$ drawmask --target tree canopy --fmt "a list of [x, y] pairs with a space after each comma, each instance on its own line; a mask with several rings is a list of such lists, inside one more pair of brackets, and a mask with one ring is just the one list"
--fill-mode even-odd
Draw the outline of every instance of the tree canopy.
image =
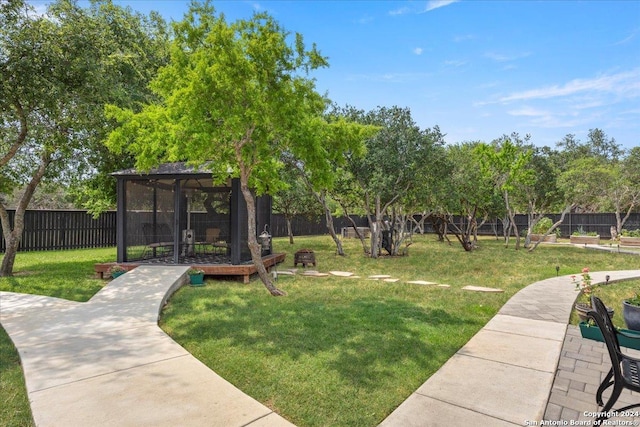
[[[146, 86], [165, 56], [166, 36], [164, 22], [156, 15], [146, 17], [114, 5], [109, 1], [93, 1], [90, 8], [84, 9], [71, 0], [60, 0], [50, 5], [45, 15], [39, 15], [23, 0], [0, 2], [0, 154], [0, 217], [7, 248], [0, 271], [0, 275], [10, 275], [22, 233], [24, 213], [41, 181], [80, 178], [102, 169], [98, 159], [105, 163], [113, 162], [114, 158], [107, 155], [102, 143], [109, 126], [104, 114], [104, 106], [107, 102], [122, 106], [131, 106], [150, 97]], [[24, 188], [17, 203], [15, 220], [11, 224], [5, 205], [6, 195], [13, 193], [16, 187]]]
[[360, 128], [340, 120], [330, 123], [322, 117], [329, 101], [315, 90], [315, 81], [308, 76], [312, 70], [329, 65], [316, 47], [306, 48], [302, 35], [287, 33], [269, 14], [257, 13], [250, 19], [228, 23], [209, 3], [193, 4], [183, 20], [175, 23], [170, 62], [161, 70], [151, 85], [160, 102], [145, 104], [140, 112], [114, 107], [108, 109], [109, 114], [123, 125], [110, 135], [108, 143], [113, 150], [135, 155], [137, 168], [147, 169], [163, 161], [187, 161], [211, 172], [217, 182], [238, 176], [249, 213], [249, 246], [261, 279], [273, 295], [282, 294], [272, 283], [263, 265], [256, 237], [253, 193], [273, 193], [285, 185], [280, 172], [283, 157], [291, 156], [312, 174], [316, 183], [329, 183], [334, 162], [339, 162], [346, 151], [361, 152]]

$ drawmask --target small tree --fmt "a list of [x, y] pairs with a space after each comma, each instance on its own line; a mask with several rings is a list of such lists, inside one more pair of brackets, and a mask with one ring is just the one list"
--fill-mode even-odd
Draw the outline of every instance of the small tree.
[[317, 177], [330, 175], [331, 165], [327, 159], [337, 157], [343, 146], [343, 140], [336, 138], [336, 131], [322, 116], [328, 101], [315, 91], [315, 82], [307, 76], [309, 71], [326, 66], [327, 62], [314, 45], [308, 51], [300, 34], [290, 35], [268, 14], [256, 14], [251, 19], [227, 23], [223, 16], [217, 16], [209, 2], [202, 4], [193, 4], [183, 20], [175, 24], [170, 63], [159, 74], [151, 85], [161, 102], [145, 106], [141, 112], [111, 108], [110, 113], [124, 125], [110, 135], [109, 143], [113, 149], [134, 154], [138, 168], [147, 169], [163, 161], [186, 161], [209, 168], [215, 181], [224, 182], [230, 176], [239, 177], [241, 190], [248, 209], [248, 244], [253, 262], [263, 283], [272, 295], [284, 295], [273, 284], [262, 261], [256, 230], [254, 194], [275, 193], [284, 186], [280, 172], [283, 157], [291, 156]]
[[290, 244], [294, 244], [294, 238], [292, 224], [292, 220], [297, 216], [302, 216], [308, 218], [312, 218], [320, 211], [320, 207], [308, 188], [299, 175], [293, 168], [283, 168], [281, 171], [283, 181], [288, 185], [273, 195], [273, 209], [284, 216], [287, 226], [287, 232]]

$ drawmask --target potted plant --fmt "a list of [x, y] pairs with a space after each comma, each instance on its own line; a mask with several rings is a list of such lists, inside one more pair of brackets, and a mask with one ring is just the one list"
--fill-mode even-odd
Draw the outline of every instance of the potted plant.
[[124, 267], [118, 264], [113, 264], [107, 271], [108, 275], [114, 279], [126, 273], [128, 271]]
[[190, 285], [193, 286], [203, 286], [204, 284], [204, 271], [200, 269], [195, 268], [191, 268], [187, 271], [188, 277], [189, 275]]
[[[640, 350], [640, 332], [621, 328], [615, 328], [618, 332], [617, 337], [620, 345], [624, 347]], [[580, 322], [579, 327], [583, 338], [590, 339], [601, 342], [605, 341], [599, 328], [591, 318], [587, 321]]]
[[[584, 267], [579, 277], [575, 275], [571, 276], [572, 282], [575, 286], [576, 290], [580, 292], [575, 304], [574, 307], [581, 321], [586, 322], [588, 319], [587, 314], [591, 309], [591, 296], [597, 294], [598, 286], [592, 283], [592, 279], [589, 273], [589, 267]], [[610, 316], [613, 316], [614, 310], [609, 307], [607, 307]]]
[[640, 229], [630, 230], [622, 229], [619, 239], [620, 239], [620, 244], [626, 246], [640, 246]]
[[630, 330], [640, 331], [640, 297], [637, 292], [633, 297], [623, 300], [623, 316], [626, 326]]
[[574, 231], [570, 237], [570, 242], [573, 244], [600, 244], [600, 236], [595, 232], [586, 232], [581, 226], [575, 231]]
[[[532, 232], [530, 236], [530, 241], [535, 242], [541, 240], [543, 236], [553, 225], [553, 221], [547, 217], [543, 217], [538, 221], [532, 229]], [[544, 242], [556, 243], [559, 236], [560, 238], [560, 232], [558, 228], [544, 238]]]

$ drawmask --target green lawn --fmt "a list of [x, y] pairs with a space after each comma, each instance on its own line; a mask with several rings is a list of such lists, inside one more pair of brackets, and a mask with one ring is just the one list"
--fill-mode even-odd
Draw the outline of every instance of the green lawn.
[[[319, 271], [346, 270], [361, 275], [362, 279], [295, 277], [281, 276], [277, 285], [290, 294], [284, 298], [265, 298], [266, 292], [257, 281], [249, 286], [210, 281], [205, 288], [185, 288], [178, 292], [165, 310], [160, 326], [206, 364], [241, 389], [300, 426], [375, 426], [432, 374], [482, 327], [514, 293], [528, 284], [555, 275], [555, 266], [560, 265], [560, 274], [576, 274], [586, 266], [593, 270], [638, 268], [638, 257], [585, 250], [567, 246], [541, 246], [533, 253], [504, 248], [502, 243], [489, 239], [482, 240], [480, 250], [466, 254], [458, 244], [450, 246], [439, 243], [431, 236], [417, 237], [407, 258], [373, 260], [363, 257], [357, 241], [344, 241], [350, 257], [338, 258], [329, 238], [298, 238], [292, 248], [285, 240], [276, 239], [275, 250], [288, 252], [287, 260], [281, 268], [292, 267], [292, 253], [301, 248], [315, 249]], [[465, 284], [496, 287], [506, 290], [503, 294], [474, 293], [461, 290]], [[388, 274], [403, 281], [394, 283], [366, 280], [370, 274]], [[447, 288], [405, 284], [409, 280], [424, 280], [451, 285]]]
[[[280, 276], [277, 285], [289, 294], [285, 297], [271, 297], [258, 280], [246, 285], [234, 282], [208, 281], [203, 288], [183, 288], [175, 294], [163, 313], [161, 327], [208, 366], [249, 394], [300, 426], [354, 425], [375, 426], [474, 335], [516, 291], [533, 282], [556, 275], [555, 266], [560, 265], [560, 275], [575, 274], [588, 266], [591, 271], [638, 268], [639, 257], [563, 246], [541, 246], [533, 253], [513, 250], [492, 239], [483, 239], [477, 252], [465, 253], [457, 243], [450, 246], [437, 242], [433, 236], [416, 237], [407, 257], [372, 260], [363, 256], [359, 241], [345, 240], [348, 257], [337, 257], [330, 237], [296, 238], [296, 245], [290, 246], [286, 239], [274, 239], [275, 250], [288, 253], [286, 261], [278, 269], [292, 268], [294, 252], [302, 247], [315, 250], [319, 271], [346, 270], [361, 275], [362, 279], [299, 277]], [[93, 279], [93, 263], [114, 260], [115, 249], [18, 254], [16, 278], [0, 278], [0, 290], [45, 294], [80, 301], [88, 300], [105, 282]], [[31, 425], [18, 356], [6, 335], [0, 330], [0, 401], [10, 403], [0, 405], [0, 426]], [[460, 289], [466, 285], [498, 287], [506, 291], [500, 294], [471, 293]], [[402, 280], [394, 284], [368, 280], [370, 274], [387, 274]], [[409, 280], [424, 280], [450, 285], [450, 288], [405, 284]]]

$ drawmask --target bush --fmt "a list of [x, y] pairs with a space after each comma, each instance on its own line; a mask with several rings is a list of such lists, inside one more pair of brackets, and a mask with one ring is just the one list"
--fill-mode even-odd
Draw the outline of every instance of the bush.
[[596, 236], [599, 234], [596, 232], [586, 232], [583, 228], [582, 226], [579, 226], [577, 230], [572, 233], [573, 236]]
[[623, 229], [621, 231], [621, 236], [628, 237], [640, 237], [640, 229], [631, 230]]
[[[532, 230], [532, 234], [539, 234], [544, 235], [553, 225], [553, 221], [547, 217], [543, 217], [536, 223]], [[553, 233], [558, 237], [560, 237], [560, 230], [556, 229]]]

